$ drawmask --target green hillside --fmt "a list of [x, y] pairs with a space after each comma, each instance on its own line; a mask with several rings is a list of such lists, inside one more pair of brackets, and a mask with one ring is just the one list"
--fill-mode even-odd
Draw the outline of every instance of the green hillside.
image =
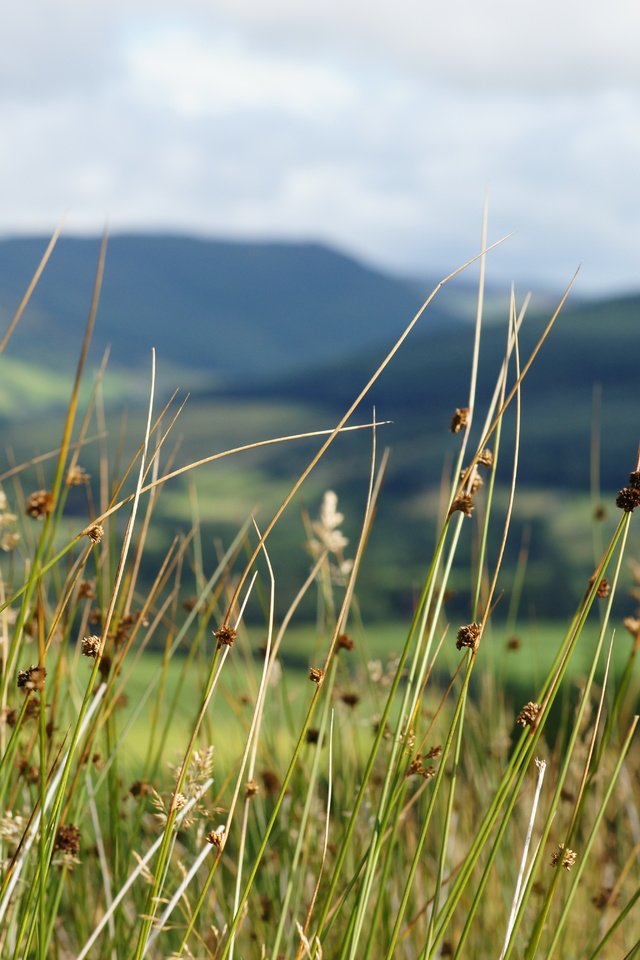
[[[412, 283], [378, 272], [338, 252], [316, 244], [231, 242], [161, 235], [126, 235], [110, 237], [98, 325], [94, 341], [96, 357], [109, 343], [114, 364], [130, 367], [147, 361], [152, 345], [164, 362], [207, 371], [214, 382], [246, 382], [316, 360], [331, 360], [397, 332], [420, 303], [421, 295]], [[12, 343], [12, 355], [35, 361], [71, 364], [87, 318], [99, 245], [99, 239], [61, 238]], [[47, 244], [45, 237], [0, 240], [0, 314], [6, 323], [17, 305]]]
[[[174, 428], [167, 454], [177, 466], [243, 443], [332, 426], [366, 381], [416, 307], [416, 290], [396, 279], [381, 276], [336, 253], [314, 246], [225, 244], [180, 238], [114, 237], [110, 243], [103, 301], [99, 311], [94, 358], [107, 341], [114, 344], [114, 359], [105, 378], [108, 435], [102, 447], [95, 439], [82, 453], [82, 464], [97, 478], [101, 454], [121, 459], [133, 451], [143, 433], [150, 346], [157, 345], [161, 371], [157, 408], [176, 385], [193, 394]], [[518, 492], [502, 587], [508, 592], [521, 543], [528, 542], [528, 574], [522, 609], [547, 617], [563, 616], [583, 589], [598, 539], [615, 520], [614, 496], [631, 469], [639, 437], [637, 358], [640, 354], [640, 297], [567, 306], [525, 383]], [[379, 430], [378, 447], [392, 450], [384, 491], [360, 583], [373, 613], [386, 616], [410, 611], [434, 534], [443, 464], [450, 464], [460, 441], [448, 431], [452, 410], [466, 403], [473, 334], [468, 315], [444, 323], [445, 308], [428, 312], [353, 419], [369, 421], [374, 402], [378, 419], [393, 421]], [[63, 240], [7, 353], [1, 358], [0, 440], [5, 468], [57, 446], [90, 294], [97, 241]], [[258, 450], [189, 475], [194, 488], [182, 477], [164, 489], [153, 537], [160, 554], [174, 534], [189, 527], [196, 494], [206, 545], [230, 536], [251, 512], [263, 524], [322, 441], [307, 440]], [[324, 489], [337, 489], [351, 543], [356, 539], [368, 483], [371, 435], [367, 432], [341, 439], [306, 484], [271, 543], [285, 602], [307, 565], [301, 511], [316, 512]], [[0, 301], [6, 314], [14, 308], [44, 241], [23, 240], [0, 243]], [[593, 396], [596, 383], [601, 389], [602, 498], [610, 505], [604, 528], [595, 523], [589, 493]], [[482, 336], [478, 410], [485, 406], [504, 352], [505, 324], [492, 319]], [[452, 576], [459, 591], [459, 615], [464, 617], [468, 572], [480, 527], [476, 516], [459, 555], [463, 565]], [[533, 305], [522, 330], [521, 353], [526, 357], [549, 316]], [[504, 504], [511, 454], [507, 444], [497, 472], [499, 501]], [[24, 487], [47, 484], [47, 464], [24, 474]], [[68, 502], [72, 515], [83, 516], [87, 506], [77, 493]], [[560, 594], [549, 587], [560, 578], [564, 586]], [[218, 321], [234, 309], [233, 321]]]

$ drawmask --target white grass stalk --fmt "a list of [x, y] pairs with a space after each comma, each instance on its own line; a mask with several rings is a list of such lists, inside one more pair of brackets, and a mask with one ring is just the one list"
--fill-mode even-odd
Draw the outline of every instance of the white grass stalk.
[[[27, 829], [20, 851], [15, 862], [11, 876], [4, 894], [0, 902], [0, 925], [3, 920], [14, 890], [17, 884], [31, 848], [39, 830], [43, 814], [43, 810], [40, 809]], [[48, 787], [44, 805], [44, 814], [48, 810], [57, 793], [72, 748], [70, 747], [64, 755]], [[106, 691], [106, 685], [102, 684], [98, 689], [85, 714], [76, 742], [83, 736]]]
[[[161, 916], [155, 922], [155, 929], [149, 933], [142, 955], [144, 957], [161, 932], [178, 902], [208, 853], [214, 846], [207, 841], [206, 847], [200, 853], [167, 905]], [[230, 646], [225, 646], [219, 664], [200, 712], [199, 719], [203, 718], [219, 679], [223, 667], [230, 650]], [[252, 577], [234, 627], [237, 631], [257, 577], [257, 570]], [[221, 832], [223, 845], [228, 833], [233, 813], [232, 805], [225, 825]], [[236, 799], [239, 792], [239, 785], [244, 767], [243, 763], [234, 800]], [[247, 754], [245, 750], [244, 761], [245, 763]]]
[[[139, 860], [138, 864], [115, 897], [89, 939], [77, 956], [76, 960], [84, 960], [106, 925], [110, 922], [114, 912], [124, 898], [131, 887], [140, 875], [159, 848], [162, 842], [162, 833], [149, 849], [143, 858]], [[209, 778], [203, 784], [200, 790], [185, 805], [177, 814], [175, 822], [176, 827], [199, 801], [213, 783], [213, 778]], [[208, 849], [213, 848], [208, 843]]]
[[[101, 826], [95, 801], [95, 792], [91, 776], [87, 774], [86, 781], [91, 817], [94, 828], [99, 861], [103, 879], [103, 884], [109, 919], [109, 931], [113, 940], [116, 932], [111, 909], [113, 898], [111, 879], [104, 844]], [[116, 950], [112, 949], [112, 960], [117, 960]]]
[[533, 802], [518, 875], [504, 941], [499, 960], [504, 960], [509, 945], [517, 914], [520, 908], [527, 861], [534, 826], [546, 770], [546, 762], [536, 759], [535, 761], [538, 771], [536, 790]]
[[[271, 562], [264, 542], [262, 548], [270, 577], [270, 593], [267, 638], [263, 669], [252, 722], [247, 740], [245, 753], [237, 781], [227, 823], [227, 830], [229, 829], [234, 808], [238, 798], [248, 751], [250, 751], [247, 779], [251, 781], [254, 777], [258, 744], [266, 699], [267, 684], [274, 662], [271, 657], [274, 623], [275, 597], [275, 579]], [[233, 915], [235, 916], [239, 908], [242, 888], [242, 875], [251, 800], [245, 797], [238, 854], [237, 870], [234, 897]], [[229, 960], [233, 960], [235, 945], [235, 932], [230, 939]], [[260, 531], [254, 519], [254, 526], [260, 539]]]
[[[329, 741], [328, 781], [327, 806], [322, 855], [315, 886], [307, 912], [304, 929], [300, 929], [300, 923], [296, 924], [300, 934], [300, 946], [298, 950], [298, 958], [302, 952], [308, 945], [306, 933], [310, 923], [320, 887], [323, 870], [325, 865], [329, 839], [331, 805], [332, 799], [333, 771], [333, 733], [335, 712], [332, 708], [330, 718]], [[317, 957], [321, 957], [322, 953], [320, 943], [316, 934]]]

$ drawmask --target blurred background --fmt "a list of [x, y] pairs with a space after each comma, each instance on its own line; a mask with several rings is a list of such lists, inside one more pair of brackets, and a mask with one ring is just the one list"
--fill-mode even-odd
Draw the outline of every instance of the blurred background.
[[[7, 467], [56, 445], [90, 300], [101, 230], [107, 223], [110, 237], [103, 294], [92, 354], [93, 370], [110, 347], [105, 393], [114, 448], [124, 435], [133, 450], [141, 435], [152, 345], [160, 367], [160, 401], [176, 386], [192, 396], [175, 430], [177, 463], [265, 437], [333, 426], [437, 280], [479, 251], [483, 202], [489, 198], [489, 240], [512, 234], [489, 258], [479, 402], [487, 403], [503, 353], [511, 282], [519, 305], [528, 291], [534, 294], [521, 337], [526, 356], [579, 263], [582, 267], [570, 301], [523, 392], [523, 437], [510, 560], [526, 549], [528, 573], [523, 609], [540, 617], [564, 616], [585, 587], [601, 538], [616, 519], [613, 498], [635, 464], [638, 430], [640, 135], [639, 8], [627, 1], [611, 9], [594, 2], [459, 3], [447, 6], [400, 0], [393, 5], [283, 0], [57, 2], [7, 5], [0, 15], [4, 51], [0, 66], [0, 320], [6, 328], [54, 228], [64, 220], [63, 236], [3, 361], [0, 389], [0, 447]], [[467, 401], [478, 270], [474, 266], [443, 292], [355, 419], [391, 419], [378, 438], [393, 451], [363, 586], [381, 617], [410, 610], [432, 545], [441, 479], [460, 441], [448, 432], [452, 411]], [[192, 521], [195, 496], [208, 545], [224, 540], [253, 509], [264, 522], [318, 445], [305, 441], [226, 462], [164, 491], [156, 547]], [[342, 440], [303, 490], [289, 523], [274, 539], [275, 554], [294, 560], [281, 582], [286, 595], [307, 565], [303, 512], [316, 513], [325, 488], [336, 488], [353, 544], [367, 491], [371, 437]], [[86, 468], [96, 475], [98, 447], [86, 450]], [[458, 571], [462, 610], [468, 586], [465, 571]], [[84, 517], [87, 502], [79, 494], [69, 505]], [[46, 466], [32, 481], [46, 486]], [[508, 479], [512, 453], [499, 468]]]

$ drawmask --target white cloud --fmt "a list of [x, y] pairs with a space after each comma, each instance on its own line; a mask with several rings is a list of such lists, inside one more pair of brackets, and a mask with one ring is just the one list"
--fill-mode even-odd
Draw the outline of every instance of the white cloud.
[[4, 54], [0, 69], [2, 231], [49, 229], [68, 208], [71, 227], [98, 231], [106, 218], [113, 227], [168, 227], [240, 235], [320, 237], [394, 267], [440, 271], [474, 252], [478, 241], [480, 210], [485, 189], [490, 191], [494, 235], [516, 230], [516, 237], [491, 260], [502, 273], [563, 281], [583, 259], [583, 286], [637, 284], [640, 200], [636, 185], [640, 156], [640, 59], [636, 54], [640, 7], [620, 1], [613, 12], [600, 3], [506, 3], [460, 0], [454, 5], [398, 0], [393, 6], [349, 0], [271, 0], [269, 5], [257, 0], [153, 0], [41, 3], [8, 6], [0, 15]]
[[131, 43], [127, 55], [130, 83], [135, 97], [152, 106], [162, 103], [188, 118], [203, 116], [215, 117], [239, 111], [259, 111], [287, 115], [295, 119], [325, 119], [350, 106], [355, 98], [355, 86], [344, 73], [322, 63], [305, 61], [291, 56], [278, 59], [259, 50], [252, 50], [234, 37], [207, 36], [180, 26], [155, 30]]

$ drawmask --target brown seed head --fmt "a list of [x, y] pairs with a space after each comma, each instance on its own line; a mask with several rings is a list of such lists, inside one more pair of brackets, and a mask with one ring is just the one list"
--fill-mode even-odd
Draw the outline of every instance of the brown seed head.
[[18, 673], [17, 686], [26, 690], [33, 691], [40, 691], [44, 690], [46, 675], [46, 668], [33, 665], [25, 670]]
[[135, 798], [146, 796], [151, 793], [152, 789], [149, 783], [143, 780], [138, 780], [133, 783], [129, 789], [129, 793]]
[[245, 785], [245, 798], [249, 799], [257, 795], [259, 791], [259, 784], [254, 780], [249, 780]]
[[577, 859], [577, 855], [575, 851], [565, 847], [564, 843], [560, 843], [552, 856], [551, 861], [552, 866], [556, 867], [560, 864], [565, 870], [570, 871]]
[[422, 754], [417, 754], [413, 760], [409, 764], [406, 775], [407, 777], [414, 776], [419, 776], [427, 781], [436, 775], [436, 770], [432, 765], [427, 766], [422, 763]]
[[541, 708], [539, 704], [535, 702], [528, 702], [522, 709], [516, 718], [516, 723], [523, 726], [529, 726], [533, 727], [539, 715]]
[[354, 692], [343, 692], [340, 696], [340, 701], [350, 708], [354, 708], [359, 703], [360, 699], [359, 695]]
[[29, 720], [34, 720], [39, 718], [40, 710], [40, 705], [38, 700], [34, 698], [30, 698], [27, 702], [24, 717]]
[[484, 448], [478, 456], [477, 461], [478, 466], [483, 466], [489, 468], [493, 467], [494, 459], [492, 451], [488, 448]]
[[263, 894], [260, 898], [260, 911], [261, 909], [260, 917], [261, 921], [266, 922], [272, 921], [273, 913], [273, 901], [267, 896]]
[[53, 496], [51, 492], [46, 490], [38, 490], [29, 495], [25, 504], [25, 510], [26, 514], [34, 519], [41, 519], [51, 513], [53, 508]]
[[597, 589], [596, 594], [598, 598], [606, 598], [610, 595], [611, 589], [609, 582], [606, 578], [603, 578], [598, 585]]
[[636, 470], [631, 472], [629, 476], [629, 485], [634, 488], [640, 489], [640, 470]]
[[93, 635], [92, 636], [84, 637], [81, 642], [81, 651], [84, 656], [94, 659], [98, 657], [100, 649], [101, 640], [99, 636]]
[[449, 515], [451, 515], [455, 512], [462, 512], [467, 517], [472, 516], [474, 508], [473, 497], [468, 493], [460, 493], [453, 501], [450, 508]]
[[0, 717], [4, 723], [11, 727], [15, 727], [17, 720], [18, 715], [16, 710], [14, 708], [4, 707], [0, 713]]
[[221, 827], [208, 833], [206, 837], [206, 841], [217, 848], [217, 849], [221, 850], [223, 846], [224, 834], [224, 827]]
[[79, 829], [73, 824], [60, 825], [57, 832], [54, 847], [55, 850], [65, 853], [75, 858], [80, 853], [80, 841], [81, 835]]
[[455, 412], [452, 419], [450, 427], [450, 431], [455, 434], [461, 431], [467, 425], [469, 417], [469, 408], [465, 407], [463, 408], [456, 408]]
[[81, 581], [78, 591], [78, 599], [95, 599], [95, 586], [94, 581], [88, 580], [86, 581]]
[[109, 675], [112, 663], [112, 660], [110, 656], [104, 656], [104, 655], [100, 657], [99, 665], [98, 669], [104, 681], [107, 679]]
[[482, 631], [482, 627], [480, 623], [473, 623], [460, 627], [457, 634], [456, 648], [459, 650], [466, 647], [471, 649], [475, 652], [478, 647]]
[[87, 528], [85, 532], [88, 537], [93, 544], [97, 544], [100, 543], [104, 535], [104, 529], [102, 525], [96, 523]]
[[315, 728], [309, 728], [306, 733], [306, 742], [310, 744], [317, 744], [319, 737], [319, 730]]
[[36, 765], [30, 764], [26, 758], [21, 758], [16, 765], [21, 776], [23, 776], [28, 783], [34, 784], [38, 782], [40, 778], [40, 767]]
[[353, 650], [354, 646], [354, 642], [349, 635], [345, 634], [340, 634], [337, 639], [336, 645], [337, 650], [342, 649], [349, 651]]
[[214, 631], [213, 635], [217, 642], [217, 648], [219, 649], [224, 646], [232, 646], [237, 637], [237, 632], [231, 627], [223, 623], [218, 629]]
[[187, 612], [191, 612], [195, 607], [197, 603], [197, 596], [193, 595], [186, 598], [183, 602], [183, 609]]
[[279, 793], [280, 789], [280, 781], [278, 776], [273, 770], [265, 769], [260, 774], [265, 791], [266, 794], [270, 796]]
[[309, 671], [309, 679], [313, 682], [317, 684], [321, 684], [324, 678], [324, 672], [321, 668], [312, 667]]
[[69, 469], [66, 478], [66, 483], [70, 486], [79, 486], [89, 484], [90, 476], [86, 470], [78, 465], [76, 465]]
[[602, 503], [596, 505], [594, 509], [593, 516], [596, 521], [603, 521], [607, 515], [607, 511]]
[[520, 649], [521, 645], [521, 640], [518, 636], [512, 635], [514, 636], [509, 637], [506, 643], [507, 649], [511, 651], [516, 651]]
[[632, 486], [628, 486], [620, 490], [616, 499], [616, 505], [625, 512], [632, 512], [636, 507], [640, 506], [640, 487]]
[[477, 468], [475, 466], [467, 477], [467, 470], [462, 470], [459, 476], [459, 480], [462, 481], [466, 478], [465, 488], [467, 493], [472, 496], [484, 485], [484, 481]]
[[592, 897], [592, 904], [599, 910], [605, 910], [607, 907], [616, 905], [618, 898], [614, 893], [613, 888], [607, 887], [603, 887], [599, 892]]

